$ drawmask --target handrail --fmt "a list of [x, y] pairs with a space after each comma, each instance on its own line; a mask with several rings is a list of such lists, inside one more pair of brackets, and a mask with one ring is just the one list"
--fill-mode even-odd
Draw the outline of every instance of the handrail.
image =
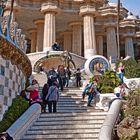
[[123, 103], [121, 99], [117, 98], [119, 99], [114, 100], [112, 103], [108, 113], [102, 126], [99, 134], [99, 140], [112, 140], [112, 132], [115, 124], [118, 118], [120, 112], [121, 106], [122, 108], [122, 103]]
[[18, 140], [27, 130], [39, 116], [41, 112], [41, 108], [40, 104], [36, 103], [32, 105], [27, 109], [28, 110], [24, 112], [16, 122], [14, 122], [6, 132], [15, 140]]

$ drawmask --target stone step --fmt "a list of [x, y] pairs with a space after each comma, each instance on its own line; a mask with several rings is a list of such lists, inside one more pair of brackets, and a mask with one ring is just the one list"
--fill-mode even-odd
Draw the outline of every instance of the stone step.
[[[71, 107], [78, 107], [80, 104], [80, 102], [78, 103], [77, 104], [72, 102], [73, 103], [69, 102], [70, 103], [65, 102], [61, 103], [63, 102], [58, 102], [57, 104], [57, 108], [58, 106]], [[81, 102], [81, 105], [86, 106], [87, 105], [83, 102]], [[85, 104], [86, 105], [84, 105], [84, 104]]]
[[[57, 108], [57, 112], [66, 112], [64, 111], [68, 112], [69, 110], [70, 112], [74, 111], [72, 112], [81, 111], [83, 110], [85, 112], [94, 110], [94, 112], [97, 111], [104, 111], [101, 109], [96, 109], [93, 107], [86, 107], [88, 106], [80, 107], [81, 106], [77, 107], [68, 107], [58, 106]], [[48, 107], [46, 107], [46, 110], [48, 110]]]
[[94, 116], [92, 117], [97, 116], [106, 116], [107, 114], [107, 112], [88, 112], [88, 114], [86, 113], [62, 113], [64, 114], [60, 113], [43, 113], [39, 116], [42, 117], [49, 118], [49, 117], [53, 118], [51, 117], [72, 117], [73, 116], [77, 117], [81, 116], [79, 117], [84, 116], [82, 117], [87, 116]]
[[[104, 121], [107, 112], [105, 112], [101, 109], [93, 107], [87, 107], [87, 100], [88, 96], [85, 97], [85, 100], [82, 100], [82, 92], [83, 90], [79, 88], [64, 88], [63, 92], [60, 91], [60, 96], [59, 100], [57, 104], [57, 113], [41, 113], [39, 118], [34, 122], [32, 126], [29, 127], [28, 131], [24, 134], [20, 140], [69, 140], [67, 139], [76, 140], [98, 140], [98, 137], [100, 129]], [[42, 87], [40, 87], [39, 90], [40, 94], [42, 91]], [[48, 111], [48, 106], [46, 106], [46, 111]]]
[[48, 135], [35, 135], [37, 134], [31, 135], [25, 135], [21, 140], [25, 139], [26, 140], [30, 140], [28, 139], [33, 140], [37, 140], [35, 139], [39, 140], [43, 140], [48, 139], [46, 140], [51, 139], [51, 140], [54, 139], [60, 140], [67, 139], [76, 139], [74, 140], [83, 139], [81, 140], [88, 139], [89, 140], [90, 139], [94, 140], [98, 138], [98, 134], [93, 134], [95, 133], [91, 134], [84, 134], [78, 133], [80, 134], [65, 134], [61, 135], [63, 134], [59, 134], [53, 135], [55, 134], [50, 135], [52, 134]]
[[82, 129], [78, 128], [80, 129], [64, 129], [63, 131], [57, 130], [46, 130], [48, 131], [44, 130], [37, 130], [39, 131], [34, 130], [30, 130], [26, 133], [29, 135], [30, 133], [30, 135], [35, 134], [41, 135], [56, 134], [71, 134], [86, 133], [99, 133], [99, 129], [84, 129], [86, 128]]
[[81, 124], [76, 124], [72, 125], [74, 124], [70, 125], [72, 124], [66, 125], [68, 124], [58, 125], [56, 124], [52, 125], [38, 126], [39, 125], [35, 126], [37, 125], [30, 126], [32, 127], [28, 130], [60, 130], [67, 129], [65, 130], [70, 129], [85, 129], [83, 128], [88, 129], [100, 129], [102, 124], [101, 123], [97, 123], [95, 124], [87, 124], [79, 125]]
[[60, 120], [56, 121], [56, 119], [54, 122], [50, 121], [40, 120], [34, 123], [35, 126], [43, 126], [52, 125], [50, 126], [55, 125], [73, 125], [77, 124], [80, 125], [84, 125], [85, 123], [88, 124], [93, 124], [93, 125], [97, 124], [101, 124], [105, 121], [103, 120], [82, 120], [84, 121], [78, 120], [72, 120], [70, 121], [66, 120], [58, 121]]
[[60, 95], [59, 100], [63, 99], [66, 100], [66, 99], [69, 100], [77, 100], [82, 99], [82, 96], [73, 96], [69, 97], [65, 96], [61, 96]]
[[86, 120], [91, 121], [91, 120], [94, 121], [96, 120], [97, 122], [101, 120], [104, 120], [105, 118], [105, 116], [73, 116], [59, 117], [54, 117], [48, 118], [50, 117], [41, 116], [38, 120], [39, 122], [44, 121], [42, 122], [50, 121], [48, 122], [55, 121], [88, 121]]

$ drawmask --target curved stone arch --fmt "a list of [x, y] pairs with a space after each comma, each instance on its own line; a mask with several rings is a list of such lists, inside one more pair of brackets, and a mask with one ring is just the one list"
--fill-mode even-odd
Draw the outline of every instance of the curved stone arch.
[[[101, 75], [104, 71], [109, 69], [109, 63], [107, 59], [103, 56], [99, 55], [95, 55], [90, 58], [85, 62], [85, 66], [84, 66], [86, 74], [89, 75]], [[95, 68], [96, 65], [96, 70]]]
[[[48, 56], [43, 56], [40, 58], [35, 62], [34, 63], [32, 66], [33, 67], [33, 71], [35, 72], [39, 72], [39, 66], [44, 63], [46, 62], [44, 61], [48, 62], [46, 61], [52, 61], [52, 59], [54, 59], [58, 61], [56, 63], [52, 63], [52, 67], [58, 68], [56, 67], [59, 65], [64, 64], [63, 60], [61, 58], [61, 54], [52, 54]], [[70, 59], [70, 64], [71, 68], [74, 68], [75, 70], [76, 66], [75, 68], [75, 64], [72, 59], [71, 61]]]
[[38, 70], [40, 64], [41, 64], [46, 57], [47, 60], [46, 56], [44, 57], [43, 57], [36, 61], [33, 67], [33, 71], [35, 72], [39, 72], [39, 68]]

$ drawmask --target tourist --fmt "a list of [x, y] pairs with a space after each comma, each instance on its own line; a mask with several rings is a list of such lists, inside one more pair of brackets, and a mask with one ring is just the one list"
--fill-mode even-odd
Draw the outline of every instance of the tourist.
[[52, 46], [53, 51], [60, 51], [61, 50], [59, 45], [56, 41]]
[[114, 95], [115, 93], [116, 97], [121, 98], [123, 98], [128, 95], [128, 94], [130, 90], [125, 83], [119, 83], [119, 86], [114, 89]]
[[48, 107], [49, 113], [55, 112], [53, 113], [57, 112], [57, 102], [59, 98], [59, 90], [57, 86], [58, 86], [58, 85], [57, 81], [54, 81], [52, 86], [49, 88], [48, 93], [46, 97], [46, 99], [48, 103]]
[[124, 100], [126, 96], [128, 96], [130, 90], [126, 84], [124, 83], [119, 83], [119, 87], [118, 85], [114, 90], [114, 95], [115, 93], [116, 97], [112, 99], [109, 103], [109, 109], [113, 101], [118, 100], [116, 99]]
[[120, 61], [118, 68], [118, 75], [121, 81], [121, 83], [123, 83], [124, 73], [125, 72], [123, 63], [121, 62]]
[[40, 99], [38, 89], [39, 91], [39, 85], [37, 81], [38, 80], [33, 79], [32, 81], [32, 85], [30, 85], [30, 86], [26, 88], [26, 91], [30, 93], [29, 95], [29, 99], [30, 101], [29, 105], [32, 105], [34, 103], [39, 103], [42, 101]]
[[13, 140], [13, 138], [6, 132], [2, 132], [0, 135], [0, 140]]
[[79, 87], [81, 86], [81, 73], [79, 68], [77, 68], [76, 75], [76, 86]]
[[57, 79], [57, 73], [54, 68], [53, 66], [49, 71], [48, 74], [47, 73], [49, 88], [51, 86], [53, 82]]
[[100, 93], [97, 89], [97, 79], [93, 79], [93, 81], [91, 83], [87, 84], [84, 90], [82, 95], [83, 99], [84, 99], [86, 95], [88, 95], [88, 99], [87, 106], [92, 107], [91, 103], [94, 98], [94, 106], [96, 106], [96, 103], [99, 102], [100, 98]]
[[31, 100], [27, 97], [26, 90], [22, 90], [20, 94], [20, 96], [24, 98], [26, 101], [30, 101]]
[[46, 97], [48, 93], [49, 88], [49, 84], [47, 83], [45, 83], [42, 90], [42, 111], [45, 112], [46, 112], [46, 106], [47, 104]]
[[59, 65], [58, 68], [57, 72], [58, 74], [58, 78], [59, 86], [62, 92], [63, 91], [64, 86], [66, 82], [66, 73], [63, 65]]
[[66, 77], [65, 82], [65, 87], [68, 87], [70, 78], [71, 76], [71, 72], [68, 67], [67, 69], [66, 67], [65, 72]]

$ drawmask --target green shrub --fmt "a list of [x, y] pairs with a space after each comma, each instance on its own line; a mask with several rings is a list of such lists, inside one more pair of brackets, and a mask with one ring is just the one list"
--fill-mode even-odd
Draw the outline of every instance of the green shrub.
[[[110, 93], [114, 92], [114, 88], [118, 86], [120, 81], [120, 80], [117, 75], [116, 72], [108, 70], [109, 71], [107, 71], [101, 76], [97, 77], [98, 81], [98, 86], [97, 86], [100, 92], [103, 93]], [[94, 78], [96, 77], [91, 77], [90, 80], [91, 82], [93, 78]]]
[[[122, 60], [117, 62], [116, 67], [117, 68], [118, 68], [119, 63], [122, 62], [124, 64], [125, 68], [125, 77], [128, 78], [136, 78], [140, 77], [140, 63], [137, 63], [136, 60], [135, 60], [132, 58], [131, 58], [127, 60]], [[117, 70], [116, 68], [116, 72]]]
[[21, 114], [25, 112], [25, 111], [28, 107], [28, 103], [29, 102], [25, 101], [25, 99], [20, 96], [18, 96], [14, 99], [13, 100], [12, 104], [5, 113], [3, 119], [0, 123], [0, 133], [7, 130], [21, 115]]

